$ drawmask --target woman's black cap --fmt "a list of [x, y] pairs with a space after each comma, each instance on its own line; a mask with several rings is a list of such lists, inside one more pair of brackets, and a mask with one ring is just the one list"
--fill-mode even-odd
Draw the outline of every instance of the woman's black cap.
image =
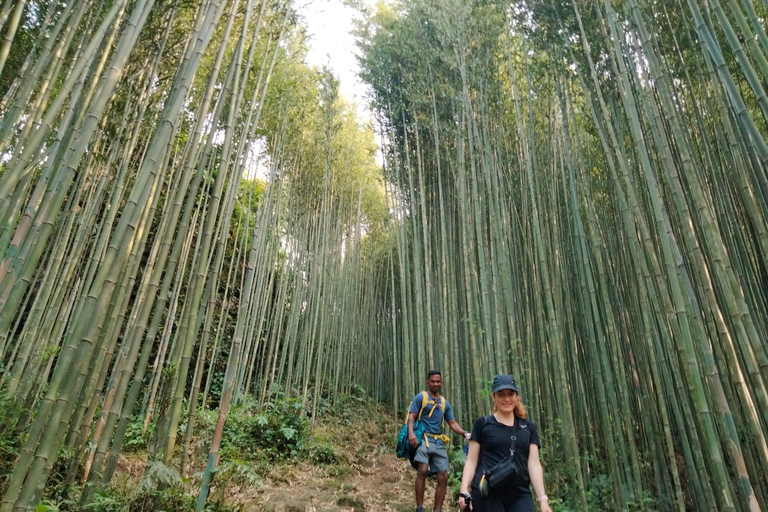
[[504, 374], [500, 374], [495, 377], [493, 381], [492, 392], [496, 393], [502, 390], [507, 389], [515, 391], [516, 393], [520, 393], [519, 392], [516, 386], [513, 378], [509, 375]]

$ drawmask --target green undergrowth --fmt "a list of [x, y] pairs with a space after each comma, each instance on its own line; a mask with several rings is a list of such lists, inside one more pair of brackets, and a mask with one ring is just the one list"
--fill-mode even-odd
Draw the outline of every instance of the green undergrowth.
[[7, 396], [4, 390], [0, 389], [0, 496], [4, 495], [10, 475], [25, 437], [26, 436], [16, 430], [17, 423], [22, 411], [22, 406]]
[[447, 496], [452, 499], [452, 504], [458, 507], [458, 495], [460, 491], [462, 477], [465, 458], [462, 445], [458, 447], [454, 447], [448, 454], [449, 458], [449, 470], [448, 491]]
[[[540, 455], [543, 467], [547, 494], [550, 498], [550, 502], [553, 512], [575, 512], [583, 510], [580, 500], [574, 462], [568, 459], [566, 449], [563, 443], [563, 422], [557, 419], [552, 426], [541, 433], [542, 445]], [[588, 510], [613, 510], [625, 512], [655, 512], [654, 500], [648, 491], [642, 496], [627, 501], [626, 505], [623, 509], [617, 504], [613, 489], [614, 481], [604, 456], [581, 452], [581, 465], [590, 469], [585, 491]]]
[[[309, 426], [310, 422], [302, 411], [301, 401], [293, 398], [285, 398], [269, 402], [260, 409], [256, 404], [248, 403], [231, 409], [226, 422], [220, 452], [222, 459], [240, 459], [255, 463], [265, 463], [269, 464], [290, 459], [305, 455], [312, 441]], [[205, 411], [200, 414], [199, 423], [202, 438], [206, 440], [212, 438], [218, 415], [218, 411]]]
[[[297, 465], [312, 468], [330, 478], [344, 478], [350, 463], [365, 457], [367, 453], [340, 453], [337, 446], [343, 446], [349, 434], [359, 435], [359, 430], [348, 428], [363, 418], [380, 418], [366, 424], [366, 435], [388, 440], [390, 427], [377, 406], [360, 387], [348, 395], [317, 397], [317, 418], [314, 424], [306, 411], [312, 407], [314, 397], [310, 394], [303, 408], [299, 399], [278, 394], [262, 407], [250, 400], [229, 409], [206, 511], [212, 512], [237, 512], [245, 506], [231, 504], [231, 497], [255, 489], [263, 489], [267, 482], [290, 478]], [[191, 465], [185, 478], [179, 473], [180, 450], [169, 466], [157, 461], [144, 462], [148, 459], [147, 447], [152, 446], [153, 424], [143, 429], [143, 418], [136, 417], [129, 426], [123, 451], [127, 464], [133, 464], [133, 471], [119, 467], [110, 487], [92, 491], [86, 503], [82, 502], [83, 486], [77, 483], [81, 478], [67, 478], [74, 454], [62, 449], [37, 512], [76, 511], [113, 512], [186, 511], [193, 510], [218, 415], [216, 410], [199, 410], [196, 433], [192, 448]], [[14, 460], [17, 453], [19, 441], [6, 435], [0, 438], [0, 448], [7, 456], [2, 461]], [[374, 445], [357, 451], [385, 449]], [[186, 425], [182, 424], [178, 435], [181, 441]], [[0, 421], [5, 421], [4, 408], [0, 412]], [[12, 468], [4, 468], [4, 478]]]
[[[290, 483], [298, 472], [310, 470], [340, 490], [336, 505], [361, 509], [362, 505], [353, 495], [343, 492], [345, 479], [353, 472], [352, 468], [361, 465], [378, 453], [394, 452], [396, 421], [368, 397], [362, 388], [354, 388], [351, 393], [333, 397], [326, 394], [317, 397], [316, 418], [312, 422], [311, 413], [315, 400], [311, 392], [303, 405], [299, 399], [276, 393], [273, 399], [261, 406], [251, 400], [230, 408], [219, 453], [220, 457], [205, 510], [209, 512], [238, 512], [246, 509], [244, 504], [234, 504], [233, 496], [261, 490], [269, 483]], [[95, 490], [87, 503], [82, 503], [83, 487], [71, 474], [73, 452], [62, 448], [37, 512], [78, 511], [113, 512], [186, 511], [193, 509], [219, 411], [199, 410], [190, 466], [184, 479], [179, 472], [180, 451], [169, 466], [155, 460], [147, 464], [147, 448], [154, 433], [154, 423], [143, 429], [143, 418], [136, 417], [129, 426], [123, 451], [129, 468], [119, 469], [108, 488]], [[581, 510], [573, 465], [565, 456], [561, 422], [541, 434], [543, 444], [541, 455], [548, 495], [554, 512], [573, 512]], [[0, 496], [4, 491], [25, 436], [15, 431], [21, 408], [0, 392]], [[586, 493], [588, 510], [618, 510], [613, 492], [613, 482], [603, 457], [585, 455], [582, 464], [590, 469]], [[454, 444], [450, 452], [449, 497], [456, 504], [462, 476], [464, 457], [462, 444]], [[654, 512], [654, 498], [648, 493], [627, 502], [625, 512]], [[179, 431], [179, 439], [183, 439], [187, 414]]]

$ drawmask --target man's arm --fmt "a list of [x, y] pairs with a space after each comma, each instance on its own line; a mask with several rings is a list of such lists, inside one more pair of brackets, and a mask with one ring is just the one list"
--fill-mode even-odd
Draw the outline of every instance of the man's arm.
[[447, 422], [452, 431], [466, 438], [466, 439], [470, 439], [471, 434], [467, 431], [462, 428], [455, 419], [452, 419]]
[[416, 418], [417, 414], [409, 411], [407, 424], [408, 428], [408, 434], [409, 444], [413, 447], [418, 446], [418, 440], [414, 432], [414, 425]]

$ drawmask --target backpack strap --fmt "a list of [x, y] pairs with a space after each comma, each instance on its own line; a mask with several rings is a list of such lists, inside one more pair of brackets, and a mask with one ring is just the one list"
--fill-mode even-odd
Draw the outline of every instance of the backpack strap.
[[[442, 412], [444, 413], [446, 408], [446, 399], [442, 396], [438, 396], [438, 399], [430, 402], [428, 401], [426, 392], [422, 392], [424, 395], [422, 406], [422, 410], [427, 403], [432, 403], [433, 405], [428, 416], [430, 418], [434, 411], [437, 407], [439, 402]], [[444, 417], [443, 422], [444, 424]]]
[[[428, 396], [426, 391], [422, 391], [421, 393], [422, 397], [422, 403], [416, 420], [420, 420], [424, 407], [427, 405], [428, 401]], [[408, 422], [408, 417], [410, 413], [406, 411], [406, 415], [404, 423], [407, 424]]]
[[[426, 391], [421, 391], [422, 397], [422, 404], [419, 412], [418, 419], [420, 420], [424, 409], [428, 402], [428, 395]], [[432, 412], [431, 410], [429, 416], [431, 417]]]
[[[446, 400], [444, 396], [441, 396], [441, 405], [441, 409], [443, 413], [442, 423], [441, 424], [441, 428], [445, 428], [445, 418]], [[444, 441], [447, 442], [449, 441], [449, 437], [448, 439], [447, 436], [442, 436], [444, 437]]]
[[[445, 425], [445, 417], [444, 415], [446, 407], [446, 400], [444, 396], [438, 396], [437, 400], [430, 402], [434, 404], [430, 411], [429, 416], [430, 417], [439, 404], [443, 415], [441, 425], [441, 430]], [[429, 446], [428, 439], [431, 435], [434, 439], [442, 439], [443, 442], [446, 443], [450, 442], [450, 438], [444, 434], [437, 434], [425, 433], [425, 442], [427, 443], [427, 447]]]
[[[446, 407], [446, 398], [440, 395], [437, 400], [431, 402], [433, 405], [429, 413], [428, 417], [430, 417], [439, 404], [442, 411], [444, 414]], [[421, 391], [422, 398], [422, 402], [417, 419], [420, 421], [425, 408], [428, 403], [430, 403], [427, 391]], [[436, 438], [442, 438], [444, 442], [448, 442], [449, 438], [443, 434], [438, 435], [425, 433], [425, 440], [428, 448], [428, 437], [431, 435]], [[411, 413], [407, 413], [405, 422], [407, 425], [408, 419], [408, 415]], [[445, 425], [445, 419], [443, 414], [442, 424]]]

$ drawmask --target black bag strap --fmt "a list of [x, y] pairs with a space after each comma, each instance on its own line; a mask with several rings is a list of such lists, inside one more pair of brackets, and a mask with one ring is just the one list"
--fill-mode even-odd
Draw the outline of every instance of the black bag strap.
[[[521, 421], [525, 421], [525, 420], [516, 416], [515, 417], [515, 421], [513, 427], [516, 433], [519, 428], [519, 422]], [[484, 417], [483, 418], [483, 431], [485, 431], [485, 427], [488, 423], [489, 419], [493, 417], [493, 415], [489, 415]], [[485, 475], [485, 467], [483, 467], [483, 472]], [[482, 443], [481, 446], [481, 452], [480, 457], [482, 454]], [[495, 416], [494, 419], [495, 421]]]
[[[485, 432], [485, 428], [487, 424], [489, 419], [492, 415], [488, 415], [490, 416], [484, 416], [483, 419], [483, 433]], [[480, 462], [482, 462], [482, 445], [480, 442], [480, 452], [478, 456]], [[483, 475], [487, 474], [486, 473], [486, 468], [484, 463], [483, 465]]]

